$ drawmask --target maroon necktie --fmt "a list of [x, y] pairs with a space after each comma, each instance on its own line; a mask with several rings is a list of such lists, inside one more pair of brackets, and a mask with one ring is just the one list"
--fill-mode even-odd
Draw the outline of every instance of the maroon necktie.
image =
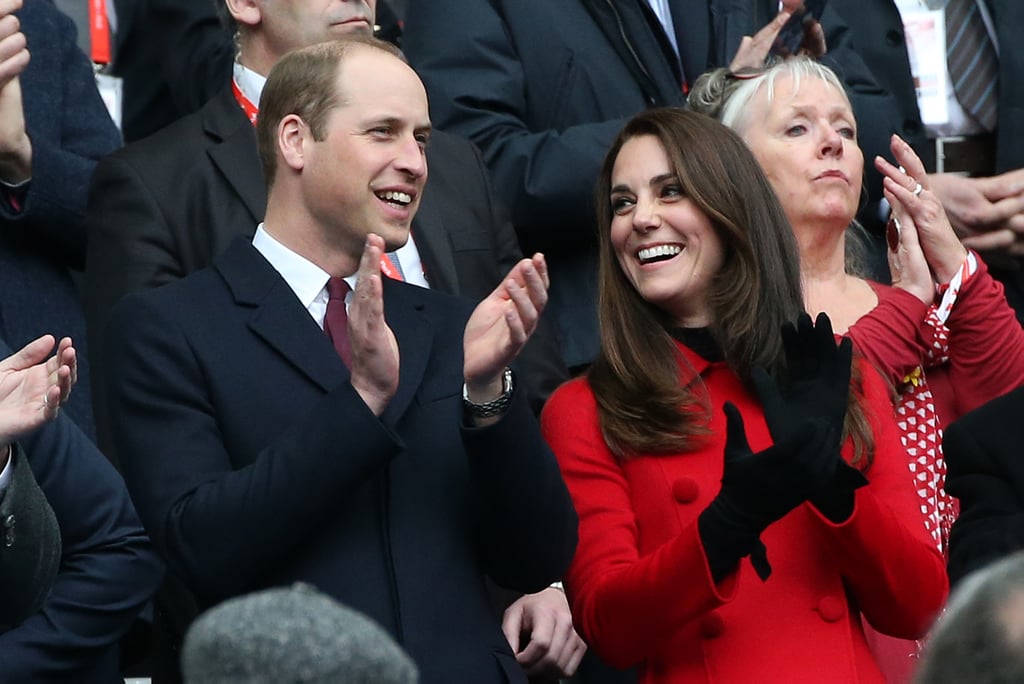
[[327, 284], [329, 299], [324, 320], [324, 331], [332, 342], [339, 355], [347, 366], [351, 367], [351, 350], [349, 342], [347, 313], [345, 303], [345, 299], [350, 289], [348, 284], [342, 277], [331, 277]]

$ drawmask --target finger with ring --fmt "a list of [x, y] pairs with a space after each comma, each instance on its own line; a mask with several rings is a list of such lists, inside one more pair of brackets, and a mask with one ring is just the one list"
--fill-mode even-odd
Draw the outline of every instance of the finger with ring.
[[918, 182], [917, 182], [915, 187], [912, 192], [912, 194], [916, 197], [920, 195], [923, 190], [923, 186]]

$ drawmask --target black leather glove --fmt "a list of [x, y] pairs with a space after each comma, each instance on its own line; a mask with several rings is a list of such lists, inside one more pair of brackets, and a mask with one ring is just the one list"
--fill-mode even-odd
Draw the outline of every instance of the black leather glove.
[[699, 530], [711, 571], [716, 583], [728, 575], [742, 557], [750, 554], [752, 563], [761, 578], [766, 579], [770, 572], [764, 548], [758, 539], [763, 530], [805, 501], [833, 475], [834, 463], [821, 457], [834, 437], [830, 427], [817, 420], [806, 419], [796, 428], [791, 436], [756, 454], [750, 450], [741, 415], [732, 403], [727, 402], [724, 407], [727, 420], [727, 434], [721, 491], [698, 519]]
[[752, 380], [763, 406], [768, 427], [775, 441], [784, 440], [808, 418], [820, 419], [835, 429], [835, 450], [839, 450], [849, 393], [852, 357], [852, 341], [845, 336], [837, 346], [830, 322], [826, 314], [820, 313], [814, 326], [808, 314], [801, 314], [796, 325], [786, 322], [781, 331], [789, 378], [780, 388], [761, 367], [752, 371]]
[[775, 442], [786, 439], [800, 428], [801, 422], [808, 418], [822, 421], [831, 428], [835, 440], [825, 447], [835, 461], [832, 475], [821, 489], [810, 497], [811, 503], [833, 522], [842, 522], [852, 513], [854, 490], [868, 483], [862, 473], [845, 462], [840, 454], [843, 428], [848, 403], [852, 360], [852, 341], [845, 336], [837, 346], [830, 321], [825, 313], [820, 313], [814, 326], [808, 314], [801, 314], [795, 327], [790, 323], [783, 325], [782, 336], [789, 374], [787, 384], [780, 390], [763, 369], [757, 368], [752, 372], [752, 380], [762, 403], [769, 430]]

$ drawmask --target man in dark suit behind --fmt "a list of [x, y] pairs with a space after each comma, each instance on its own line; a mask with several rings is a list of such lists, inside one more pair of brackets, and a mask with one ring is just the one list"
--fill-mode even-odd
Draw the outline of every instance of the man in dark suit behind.
[[[108, 388], [123, 470], [143, 520], [173, 571], [207, 605], [247, 591], [298, 580], [308, 582], [383, 624], [415, 659], [426, 682], [526, 681], [490, 608], [485, 577], [516, 591], [537, 591], [560, 576], [575, 549], [576, 517], [551, 452], [544, 444], [525, 397], [506, 368], [532, 333], [546, 301], [547, 275], [542, 256], [522, 260], [470, 316], [466, 304], [445, 295], [380, 276], [380, 258], [405, 243], [427, 177], [424, 148], [431, 129], [422, 83], [386, 42], [364, 40], [319, 44], [283, 58], [268, 80], [257, 132], [269, 189], [266, 219], [251, 240], [240, 238], [207, 269], [162, 288], [127, 296], [114, 308], [108, 333]], [[337, 326], [328, 292], [329, 278], [344, 278], [351, 287], [346, 325]]]
[[[875, 110], [869, 118], [858, 112], [858, 119], [885, 136], [895, 132], [908, 141], [922, 159], [929, 174], [929, 189], [939, 197], [950, 219], [965, 245], [982, 252], [997, 278], [1004, 283], [1008, 300], [1024, 323], [1024, 186], [1024, 52], [1015, 47], [1024, 26], [1024, 15], [1017, 0], [949, 0], [949, 3], [969, 3], [985, 9], [992, 22], [985, 27], [998, 47], [997, 121], [994, 130], [987, 131], [966, 112], [944, 124], [924, 124], [909, 53], [914, 38], [905, 34], [904, 17], [919, 16], [933, 6], [941, 16], [941, 3], [898, 3], [893, 0], [832, 0], [830, 5], [850, 28], [848, 33], [853, 50], [840, 60], [840, 67], [846, 66], [846, 58], [852, 55], [861, 58], [891, 103], [888, 108]], [[886, 154], [887, 148], [861, 144], [866, 153]], [[937, 42], [934, 36], [918, 37], [919, 44]], [[943, 54], [946, 45], [938, 41]], [[924, 92], [935, 92], [933, 86]]]
[[947, 466], [946, 490], [960, 500], [960, 515], [951, 530], [948, 567], [951, 583], [955, 583], [970, 573], [1002, 557], [1024, 549], [1024, 419], [1024, 386], [992, 401], [951, 424], [945, 432], [943, 445]]

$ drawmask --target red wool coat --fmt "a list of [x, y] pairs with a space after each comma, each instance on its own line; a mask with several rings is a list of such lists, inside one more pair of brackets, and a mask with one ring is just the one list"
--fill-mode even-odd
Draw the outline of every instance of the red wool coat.
[[[620, 464], [601, 438], [595, 399], [585, 378], [564, 384], [550, 399], [542, 417], [543, 433], [557, 456], [580, 519], [578, 550], [565, 580], [576, 625], [587, 642], [613, 667], [639, 666], [641, 682], [884, 682], [863, 637], [858, 614], [860, 610], [877, 630], [908, 639], [923, 635], [942, 606], [949, 588], [943, 562], [922, 524], [915, 495], [906, 478], [905, 455], [898, 439], [887, 389], [876, 372], [862, 365], [863, 392], [876, 444], [869, 485], [856, 491], [854, 513], [843, 524], [833, 524], [805, 503], [769, 527], [762, 536], [774, 572], [762, 583], [745, 558], [734, 575], [714, 585], [698, 532], [697, 519], [720, 489], [725, 437], [724, 401], [733, 401], [743, 415], [750, 446], [756, 453], [772, 444], [759, 403], [724, 363], [710, 363], [680, 344], [683, 355], [702, 376], [710, 397], [712, 434], [698, 451], [664, 456], [642, 456]], [[849, 459], [853, 450], [848, 442], [843, 455]]]

